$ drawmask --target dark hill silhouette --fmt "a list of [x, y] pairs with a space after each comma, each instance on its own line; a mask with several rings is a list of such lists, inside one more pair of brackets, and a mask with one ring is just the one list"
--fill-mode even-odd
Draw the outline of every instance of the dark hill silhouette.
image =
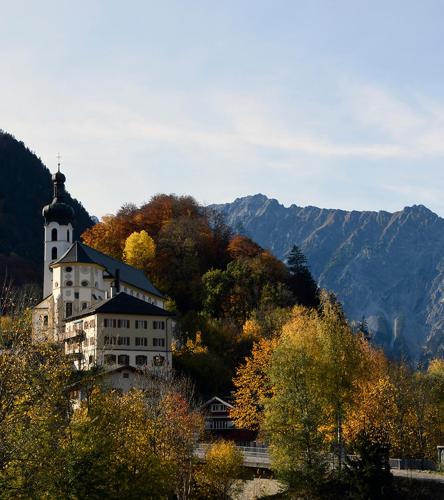
[[[41, 160], [21, 142], [17, 140], [11, 135], [0, 130], [0, 284], [4, 281], [5, 277], [18, 285], [41, 281], [43, 269], [43, 226], [42, 207], [52, 199], [52, 190], [51, 173], [43, 164]], [[88, 213], [79, 201], [72, 198], [68, 195], [69, 201], [75, 212], [75, 237], [78, 238], [81, 233], [93, 223]]]

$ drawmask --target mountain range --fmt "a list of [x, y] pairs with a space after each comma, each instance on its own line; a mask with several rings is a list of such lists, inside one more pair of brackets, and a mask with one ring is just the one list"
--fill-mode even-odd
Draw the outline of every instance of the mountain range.
[[444, 355], [444, 219], [420, 204], [396, 212], [348, 211], [336, 209], [323, 209], [312, 206], [302, 207], [295, 205], [286, 207], [277, 201], [261, 194], [236, 199], [235, 202], [211, 206], [224, 215], [226, 222], [236, 231], [246, 234], [283, 261], [294, 244], [298, 245], [306, 256], [313, 275], [321, 287], [333, 291], [343, 304], [346, 313], [350, 320], [361, 321], [365, 317], [375, 343], [383, 347], [386, 352], [396, 357], [407, 357], [415, 361], [421, 361], [427, 358]]

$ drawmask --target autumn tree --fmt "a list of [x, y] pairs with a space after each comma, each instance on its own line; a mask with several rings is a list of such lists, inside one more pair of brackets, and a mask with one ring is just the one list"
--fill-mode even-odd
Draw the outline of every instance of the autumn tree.
[[120, 217], [112, 215], [105, 215], [100, 223], [97, 224], [90, 228], [82, 234], [82, 240], [88, 245], [110, 256], [120, 260], [122, 255], [126, 239], [133, 231], [133, 229], [128, 223], [128, 219], [125, 217]]
[[263, 251], [261, 247], [249, 238], [245, 236], [241, 235], [235, 235], [230, 241], [227, 249], [230, 256], [233, 260], [240, 258], [252, 258], [257, 256]]
[[277, 340], [265, 339], [259, 339], [253, 346], [252, 352], [238, 368], [233, 383], [235, 387], [235, 403], [233, 408], [230, 412], [230, 416], [234, 421], [237, 428], [259, 431], [263, 420], [264, 403], [271, 397], [272, 391], [272, 384], [267, 372], [273, 350], [277, 344]]
[[434, 390], [434, 381], [430, 379], [428, 373], [414, 372], [406, 365], [401, 362], [387, 367], [386, 372], [377, 371], [369, 372], [368, 381], [362, 384], [345, 422], [345, 435], [348, 441], [353, 442], [360, 433], [365, 432], [375, 442], [388, 445], [393, 456], [405, 458], [435, 458], [436, 449], [440, 436], [440, 414]]
[[146, 272], [148, 272], [150, 264], [154, 258], [155, 254], [155, 245], [154, 241], [145, 230], [138, 232], [134, 232], [126, 239], [123, 254], [123, 258], [125, 262], [133, 266]]
[[198, 497], [204, 499], [210, 499], [219, 500], [231, 498], [241, 487], [241, 481], [243, 474], [243, 457], [242, 452], [238, 450], [233, 442], [220, 440], [210, 444], [205, 453], [204, 464], [196, 471], [195, 476]]
[[272, 395], [264, 400], [265, 416], [262, 427], [267, 436], [272, 463], [273, 470], [293, 488], [306, 495], [312, 494], [322, 482], [327, 469], [327, 446], [329, 430], [329, 417], [320, 380], [321, 376], [310, 355], [303, 346], [293, 342], [291, 338], [285, 337], [279, 344], [273, 354], [267, 371], [272, 388]]
[[10, 349], [0, 351], [0, 488], [4, 498], [35, 498], [41, 496], [42, 492], [53, 498], [60, 496], [57, 484], [64, 481], [64, 458], [60, 446], [64, 439], [70, 413], [69, 388], [71, 369], [69, 361], [56, 345], [41, 342], [35, 345], [20, 342]]

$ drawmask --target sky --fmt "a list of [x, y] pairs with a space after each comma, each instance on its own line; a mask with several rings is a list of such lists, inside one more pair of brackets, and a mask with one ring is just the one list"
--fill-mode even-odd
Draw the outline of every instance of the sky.
[[260, 192], [285, 204], [312, 205], [328, 208], [395, 211], [409, 205], [422, 204], [444, 217], [444, 1], [313, 0], [127, 1], [0, 1], [0, 128], [14, 135], [38, 155], [50, 170], [55, 170], [59, 151], [69, 191], [96, 217], [115, 212], [125, 202], [141, 204], [157, 193], [190, 194], [203, 204], [226, 202]]

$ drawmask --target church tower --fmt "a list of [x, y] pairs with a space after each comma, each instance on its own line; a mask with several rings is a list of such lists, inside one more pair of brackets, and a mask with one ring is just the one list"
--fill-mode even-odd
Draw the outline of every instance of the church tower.
[[72, 207], [66, 203], [66, 194], [64, 185], [66, 178], [60, 171], [60, 162], [57, 171], [52, 177], [54, 189], [54, 193], [52, 202], [44, 207], [42, 213], [45, 220], [44, 232], [45, 236], [44, 263], [44, 275], [43, 298], [52, 293], [53, 286], [52, 281], [52, 270], [49, 265], [62, 256], [68, 250], [72, 243], [73, 239], [73, 229], [74, 211]]

